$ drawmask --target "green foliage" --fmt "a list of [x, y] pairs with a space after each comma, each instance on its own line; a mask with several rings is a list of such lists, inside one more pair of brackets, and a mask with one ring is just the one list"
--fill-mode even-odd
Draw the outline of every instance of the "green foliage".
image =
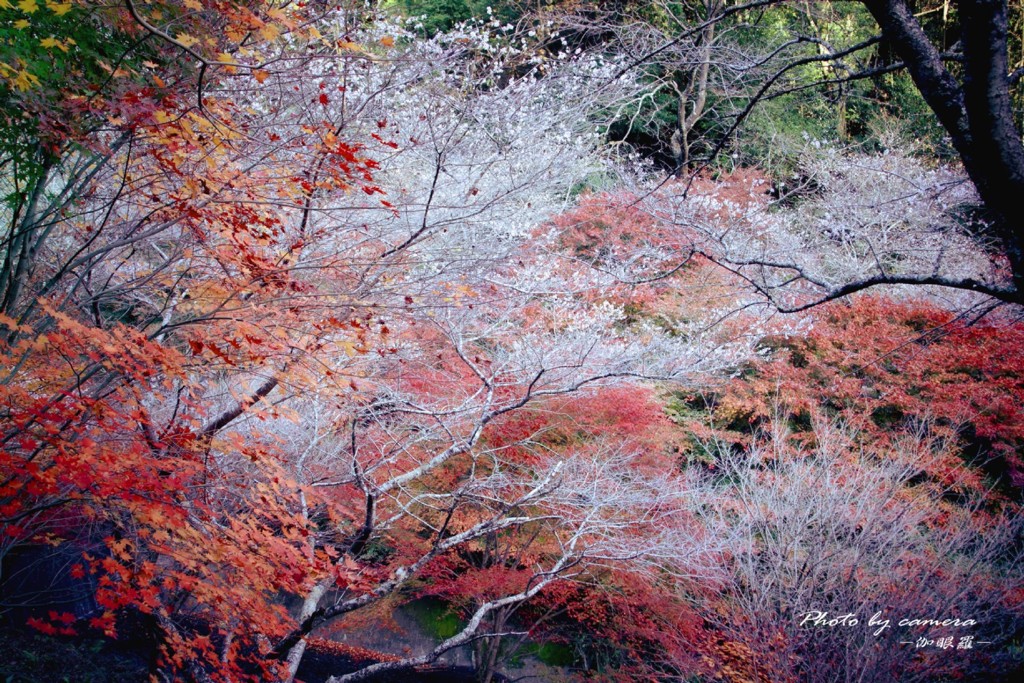
[[758, 166], [772, 176], [784, 177], [797, 172], [800, 154], [809, 140], [828, 140], [835, 135], [836, 117], [820, 101], [795, 94], [790, 94], [763, 103], [754, 110], [737, 137], [734, 149], [736, 162], [742, 165]]
[[132, 62], [141, 61], [140, 55], [130, 53], [141, 42], [95, 21], [92, 13], [77, 5], [73, 5], [61, 14], [41, 8], [29, 15], [17, 9], [0, 9], [0, 62], [7, 66], [0, 72], [0, 102], [8, 112], [4, 122], [10, 124], [10, 107], [58, 93], [65, 97], [90, 95], [110, 80], [116, 68], [125, 66], [124, 60], [129, 57]]
[[548, 642], [538, 646], [536, 653], [537, 658], [542, 662], [550, 666], [572, 666], [576, 661], [576, 657], [574, 651], [567, 645], [558, 643]]
[[[898, 72], [848, 81], [850, 75], [890, 62], [887, 45], [865, 49], [839, 62], [817, 58], [867, 40], [877, 32], [877, 26], [862, 3], [783, 3], [753, 12], [742, 12], [719, 23], [711, 59], [721, 73], [709, 83], [705, 112], [689, 135], [690, 159], [706, 158], [731, 128], [737, 116], [769, 77], [777, 78], [763, 100], [759, 101], [711, 165], [727, 172], [738, 166], [756, 166], [781, 179], [798, 172], [800, 155], [814, 142], [859, 145], [876, 152], [895, 147], [943, 157], [955, 156], [946, 143], [940, 126], [908, 75]], [[669, 141], [677, 126], [677, 99], [668, 81], [687, 82], [686, 72], [671, 73], [672, 64], [651, 64], [646, 67], [652, 90], [646, 98], [638, 98], [609, 130], [610, 139], [625, 141], [657, 161], [670, 164]], [[633, 4], [631, 17], [663, 32], [667, 41], [679, 34], [679, 26], [697, 26], [704, 18], [690, 6]], [[778, 48], [778, 54], [755, 67], [730, 72], [737, 54], [764, 55]], [[928, 25], [928, 31], [941, 33], [943, 27]], [[810, 61], [793, 67], [802, 58]], [[653, 83], [662, 84], [655, 92]]]
[[365, 562], [373, 564], [379, 564], [384, 563], [390, 559], [395, 553], [395, 548], [379, 539], [374, 538], [367, 543], [360, 555], [360, 559]]
[[868, 128], [876, 130], [879, 124], [886, 119], [899, 121], [903, 141], [911, 143], [921, 152], [948, 159], [955, 158], [955, 152], [946, 140], [946, 136], [933, 112], [928, 106], [908, 74], [904, 73], [892, 73], [880, 77], [874, 80], [874, 100], [866, 100], [861, 103], [864, 118], [869, 122]]
[[592, 173], [573, 185], [569, 191], [569, 197], [573, 199], [578, 199], [589, 193], [599, 193], [612, 191], [620, 179], [605, 169]]
[[714, 403], [714, 399], [701, 395], [694, 396], [686, 392], [674, 391], [664, 398], [664, 411], [668, 418], [682, 430], [680, 466], [685, 468], [694, 465], [713, 465], [716, 459], [713, 449], [709, 448], [708, 444], [687, 427], [707, 419]]
[[384, 5], [408, 17], [421, 17], [422, 31], [427, 37], [449, 30], [458, 23], [472, 19], [488, 19], [492, 17], [504, 22], [514, 22], [521, 18], [531, 3], [522, 1], [508, 0], [392, 0]]
[[9, 202], [35, 184], [69, 138], [95, 124], [104, 108], [103, 92], [117, 80], [119, 87], [138, 86], [143, 62], [159, 59], [142, 41], [113, 28], [111, 23], [98, 21], [100, 9], [89, 10], [79, 5], [42, 4], [41, 0], [29, 14], [19, 7], [0, 8], [0, 162], [10, 164], [5, 186], [0, 191]]
[[423, 630], [439, 641], [455, 636], [466, 624], [460, 618], [445, 602], [432, 598], [423, 598], [409, 604], [405, 609], [416, 621]]
[[429, 36], [448, 30], [458, 23], [469, 19], [472, 15], [466, 0], [397, 0], [394, 4], [408, 17], [421, 17], [422, 29], [423, 33]]

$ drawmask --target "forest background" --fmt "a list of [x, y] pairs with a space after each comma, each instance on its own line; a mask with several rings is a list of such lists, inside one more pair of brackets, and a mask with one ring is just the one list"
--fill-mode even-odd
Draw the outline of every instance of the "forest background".
[[[1015, 680], [1022, 668], [1022, 488], [1024, 484], [1024, 236], [1017, 203], [1024, 194], [1024, 6], [1018, 2], [576, 1], [0, 0], [0, 642], [5, 680], [308, 681], [413, 680], [456, 651], [466, 653], [477, 681], [495, 681], [527, 659], [543, 661], [552, 680], [708, 681]], [[410, 605], [427, 610], [435, 641], [424, 653], [372, 651], [343, 643], [351, 635], [393, 629]]]

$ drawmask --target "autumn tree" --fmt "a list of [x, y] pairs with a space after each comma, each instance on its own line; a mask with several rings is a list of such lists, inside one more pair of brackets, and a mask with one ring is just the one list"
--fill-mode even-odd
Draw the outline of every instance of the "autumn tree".
[[[605, 283], [569, 266], [556, 230], [542, 239], [537, 226], [570, 203], [574, 187], [610, 169], [596, 149], [601, 111], [633, 87], [592, 89], [617, 67], [606, 59], [566, 56], [541, 79], [503, 67], [511, 40], [496, 23], [425, 41], [358, 8], [191, 2], [24, 7], [16, 30], [47, 30], [46, 13], [77, 12], [92, 26], [127, 36], [120, 61], [96, 60], [108, 79], [68, 94], [69, 110], [39, 81], [9, 73], [7, 96], [30, 104], [37, 97], [69, 118], [94, 97], [82, 127], [53, 133], [56, 145], [29, 130], [49, 158], [27, 185], [15, 175], [5, 236], [3, 435], [3, 553], [10, 557], [46, 544], [84, 554], [66, 570], [69, 579], [95, 581], [97, 610], [33, 621], [40, 630], [69, 633], [77, 617], [112, 635], [125, 613], [141, 614], [155, 636], [161, 677], [200, 680], [295, 677], [311, 633], [345, 615], [400, 598], [425, 571], [501, 534], [529, 554], [493, 592], [482, 594], [465, 628], [425, 658], [401, 660], [347, 675], [355, 681], [383, 668], [410, 667], [481, 636], [491, 614], [534, 597], [550, 585], [600, 563], [634, 563], [643, 568], [701, 551], [677, 541], [688, 504], [687, 489], [666, 470], [631, 471], [638, 454], [606, 446], [550, 451], [530, 435], [502, 435], [502, 421], [536, 403], [607, 388], [630, 377], [676, 377], [731, 362], [743, 344], [715, 338], [696, 318], [686, 338], [654, 328], [621, 327], [622, 305], [595, 294]], [[643, 534], [631, 527], [647, 515]]]

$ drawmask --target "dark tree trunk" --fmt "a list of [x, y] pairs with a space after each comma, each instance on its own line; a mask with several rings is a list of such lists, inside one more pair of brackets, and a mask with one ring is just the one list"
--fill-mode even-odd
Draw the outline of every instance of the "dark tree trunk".
[[1024, 242], [1018, 205], [1024, 197], [1024, 147], [1015, 125], [1009, 88], [1007, 49], [1008, 19], [1006, 3], [1000, 0], [961, 0], [958, 4], [961, 25], [964, 75], [962, 85], [946, 68], [938, 50], [927, 37], [905, 0], [863, 0], [878, 23], [884, 36], [904, 63], [916, 86], [949, 135], [987, 210], [987, 218], [1008, 260], [1017, 302], [1024, 301]]

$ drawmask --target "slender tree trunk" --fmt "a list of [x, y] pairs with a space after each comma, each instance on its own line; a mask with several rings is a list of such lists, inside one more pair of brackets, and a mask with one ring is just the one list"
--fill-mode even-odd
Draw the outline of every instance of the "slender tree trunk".
[[[682, 173], [688, 170], [690, 163], [690, 134], [703, 115], [706, 104], [710, 69], [711, 51], [714, 42], [717, 23], [712, 21], [701, 32], [699, 44], [700, 63], [694, 72], [685, 79], [685, 85], [679, 83], [675, 85], [677, 96], [677, 126], [670, 141], [670, 147], [673, 154], [677, 173]], [[720, 0], [708, 0], [705, 4], [706, 17], [709, 21], [718, 14], [721, 4]]]
[[[490, 683], [493, 679], [499, 656], [503, 639], [501, 637], [484, 639], [484, 657], [482, 657], [478, 666], [477, 676], [481, 683]], [[492, 631], [497, 632], [502, 632], [505, 627], [506, 616], [507, 614], [504, 608], [495, 612], [493, 622]]]
[[[298, 621], [301, 622], [309, 618], [316, 610], [323, 596], [333, 583], [333, 577], [317, 583], [306, 597], [299, 615]], [[285, 660], [287, 665], [287, 674], [281, 683], [292, 683], [300, 665], [307, 645], [307, 637], [302, 637], [288, 652]]]

